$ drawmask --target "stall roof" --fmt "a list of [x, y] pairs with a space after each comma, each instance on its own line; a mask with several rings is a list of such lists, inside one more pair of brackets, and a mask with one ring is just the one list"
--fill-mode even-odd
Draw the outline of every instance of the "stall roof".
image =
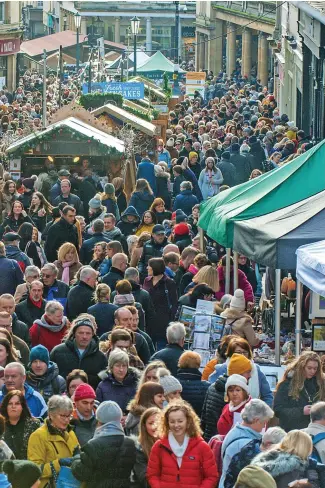
[[155, 125], [136, 116], [128, 112], [122, 108], [115, 106], [111, 104], [107, 104], [94, 110], [91, 113], [96, 116], [103, 114], [101, 113], [106, 113], [110, 115], [119, 119], [126, 124], [128, 124], [150, 136], [154, 136], [156, 131], [156, 127]]
[[285, 269], [296, 269], [296, 257], [295, 253], [298, 247], [302, 245], [318, 241], [325, 238], [325, 190], [315, 195], [285, 208], [262, 216], [246, 220], [236, 221], [234, 224], [234, 234], [233, 249], [245, 255], [254, 261], [272, 268]]
[[220, 244], [229, 248], [233, 248], [234, 222], [260, 216], [286, 207], [325, 190], [325, 173], [324, 169], [325, 151], [325, 139], [319, 144], [283, 166], [245, 183], [238, 185], [220, 193], [201, 205], [199, 225], [213, 239]]
[[297, 259], [297, 270], [296, 275], [299, 280], [312, 291], [322, 296], [325, 296], [325, 240], [321, 241], [299, 247], [296, 251]]
[[[142, 73], [153, 71], [174, 72], [174, 63], [166, 58], [160, 51], [158, 51], [153, 55], [138, 68], [137, 67], [137, 72]], [[185, 71], [179, 68], [179, 72], [183, 72]]]
[[39, 133], [34, 133], [27, 136], [15, 142], [7, 148], [7, 153], [13, 153], [18, 150], [20, 146], [24, 145], [30, 141], [37, 139], [38, 134], [45, 134], [53, 132], [58, 130], [58, 129], [66, 127], [75, 131], [87, 137], [93, 137], [97, 139], [99, 143], [103, 144], [110, 148], [115, 148], [117, 152], [124, 153], [124, 142], [119, 139], [99, 130], [88, 124], [74, 117], [68, 117], [68, 118], [50, 125], [43, 131]]
[[[137, 50], [137, 68], [139, 67], [145, 62], [149, 59], [149, 57], [146, 53], [141, 50]], [[120, 68], [120, 64], [122, 60], [122, 56], [119, 56], [118, 58], [109, 65], [109, 69], [113, 69], [118, 70], [116, 69]], [[134, 66], [134, 53], [130, 53], [128, 57], [128, 66], [129, 68]]]
[[[44, 49], [49, 53], [59, 50], [61, 44], [63, 49], [69, 47], [76, 45], [76, 32], [70, 30], [66, 30], [61, 32], [23, 42], [20, 47], [20, 51], [32, 57], [38, 56], [42, 55]], [[127, 48], [123, 44], [111, 42], [112, 41], [104, 41], [105, 46], [112, 49], [112, 50], [121, 51], [125, 50]], [[80, 34], [80, 43], [84, 42], [87, 36]]]

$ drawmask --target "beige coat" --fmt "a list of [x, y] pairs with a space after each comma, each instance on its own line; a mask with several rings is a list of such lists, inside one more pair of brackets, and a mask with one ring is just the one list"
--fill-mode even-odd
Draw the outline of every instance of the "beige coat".
[[221, 313], [221, 317], [226, 318], [226, 326], [231, 324], [232, 334], [237, 335], [247, 340], [247, 341], [251, 347], [258, 345], [259, 341], [252, 326], [253, 322], [251, 316], [247, 312], [229, 308]]

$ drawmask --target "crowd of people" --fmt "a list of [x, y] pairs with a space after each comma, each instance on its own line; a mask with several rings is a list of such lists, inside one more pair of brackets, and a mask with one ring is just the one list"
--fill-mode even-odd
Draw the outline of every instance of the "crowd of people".
[[[82, 158], [71, 174], [69, 167], [57, 167], [49, 156], [43, 173], [15, 182], [5, 170], [0, 183], [0, 383], [0, 485], [16, 488], [84, 483], [85, 488], [164, 488], [185, 487], [256, 488], [325, 487], [325, 383], [321, 360], [315, 352], [305, 351], [290, 364], [274, 392], [262, 370], [254, 361], [254, 349], [261, 343], [250, 313], [262, 291], [261, 269], [244, 256], [239, 256], [238, 290], [231, 281], [230, 294], [225, 294], [225, 249], [205, 235], [203, 252], [198, 230], [201, 202], [287, 163], [312, 147], [308, 137], [284, 114], [280, 114], [273, 94], [257, 83], [253, 85], [239, 77], [229, 80], [222, 74], [210, 78], [209, 90], [181, 100], [169, 114], [166, 139], [157, 139], [157, 150], [137, 155], [137, 181], [132, 195], [126, 195], [122, 176], [105, 183], [92, 169], [91, 161]], [[196, 307], [198, 300], [213, 301], [214, 312], [225, 319], [224, 335], [214, 356], [203, 369], [201, 356], [186, 345], [186, 330], [180, 319], [182, 306]], [[36, 73], [26, 72], [14, 94], [3, 88], [1, 95], [1, 133], [11, 130], [19, 135], [27, 124], [41, 130], [40, 79]], [[49, 114], [57, 110], [55, 90], [49, 87], [47, 103]], [[78, 87], [67, 84], [64, 99], [67, 104], [78, 96]]]

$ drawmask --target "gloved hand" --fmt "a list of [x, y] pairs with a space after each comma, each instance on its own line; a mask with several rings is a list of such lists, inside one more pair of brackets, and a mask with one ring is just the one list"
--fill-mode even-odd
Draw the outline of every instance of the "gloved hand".
[[73, 459], [74, 458], [61, 458], [60, 460], [59, 458], [59, 463], [61, 467], [63, 466], [70, 467], [72, 463]]
[[73, 457], [74, 456], [80, 455], [81, 451], [79, 446], [78, 446], [74, 449], [73, 453]]

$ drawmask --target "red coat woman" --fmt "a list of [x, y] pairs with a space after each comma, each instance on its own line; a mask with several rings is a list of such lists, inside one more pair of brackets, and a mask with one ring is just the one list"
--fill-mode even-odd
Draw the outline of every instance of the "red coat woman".
[[150, 454], [147, 470], [147, 479], [151, 488], [191, 488], [216, 488], [219, 476], [212, 451], [200, 435], [199, 420], [192, 408], [188, 404], [181, 402], [174, 402], [166, 409], [161, 420], [161, 428], [162, 438], [155, 443]]
[[225, 388], [226, 395], [225, 396], [225, 401], [229, 402], [224, 407], [221, 415], [217, 423], [217, 430], [219, 435], [227, 435], [228, 433], [236, 423], [241, 422], [240, 413], [251, 399], [246, 378], [238, 374], [234, 374], [228, 377]]

